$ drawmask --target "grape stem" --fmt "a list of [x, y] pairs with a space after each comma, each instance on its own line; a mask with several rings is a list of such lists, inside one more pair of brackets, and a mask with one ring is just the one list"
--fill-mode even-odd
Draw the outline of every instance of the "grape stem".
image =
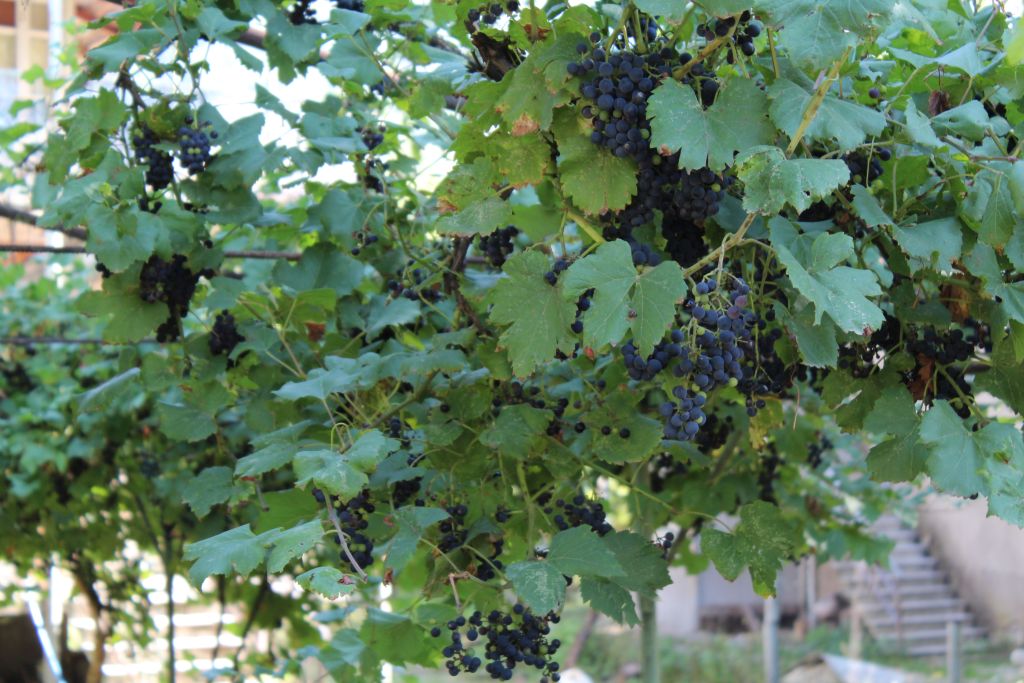
[[707, 266], [716, 262], [722, 263], [726, 252], [743, 241], [745, 235], [752, 225], [757, 216], [757, 213], [749, 213], [737, 231], [737, 232], [726, 237], [719, 248], [701, 259], [683, 271], [684, 277], [691, 277]]
[[822, 80], [813, 96], [807, 105], [798, 128], [786, 150], [787, 158], [793, 154], [819, 110], [829, 90], [838, 77], [841, 66], [847, 61], [852, 48], [848, 47], [840, 58], [832, 66], [826, 78]]
[[326, 505], [328, 513], [328, 518], [337, 532], [342, 550], [349, 562], [363, 581], [368, 579], [367, 575], [355, 559], [346, 541], [346, 534], [343, 532], [337, 512], [332, 503], [328, 500]]

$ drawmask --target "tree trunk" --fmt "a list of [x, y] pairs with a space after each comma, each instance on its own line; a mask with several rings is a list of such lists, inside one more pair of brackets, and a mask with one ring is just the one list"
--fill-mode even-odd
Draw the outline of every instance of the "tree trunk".
[[660, 675], [657, 620], [656, 613], [656, 603], [654, 599], [641, 596], [640, 601], [641, 624], [642, 676], [643, 683], [660, 683]]
[[92, 655], [89, 659], [89, 666], [86, 679], [86, 683], [102, 683], [102, 667], [105, 660], [105, 644], [111, 630], [105, 623], [104, 614], [105, 610], [101, 600], [92, 583], [94, 572], [85, 570], [82, 566], [72, 566], [72, 572], [79, 589], [86, 598], [95, 626], [92, 637], [93, 647]]
[[[166, 591], [168, 600], [167, 605], [167, 613], [168, 623], [167, 632], [168, 650], [167, 671], [169, 683], [175, 683], [176, 677], [176, 655], [174, 643], [175, 631], [174, 619], [175, 611], [175, 607], [173, 597], [173, 583], [174, 577], [173, 566], [165, 557], [164, 562], [164, 567], [166, 582]], [[168, 541], [168, 551], [171, 548], [170, 541]]]

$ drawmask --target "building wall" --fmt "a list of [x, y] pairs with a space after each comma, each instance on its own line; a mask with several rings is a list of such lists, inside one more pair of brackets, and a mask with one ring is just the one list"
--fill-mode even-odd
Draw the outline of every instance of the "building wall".
[[935, 555], [943, 561], [960, 595], [967, 601], [984, 625], [992, 629], [994, 635], [1016, 645], [1024, 645], [1024, 529], [1013, 526], [999, 519], [986, 516], [987, 502], [983, 500], [965, 501], [944, 496], [932, 496], [922, 507], [919, 514], [919, 530]]

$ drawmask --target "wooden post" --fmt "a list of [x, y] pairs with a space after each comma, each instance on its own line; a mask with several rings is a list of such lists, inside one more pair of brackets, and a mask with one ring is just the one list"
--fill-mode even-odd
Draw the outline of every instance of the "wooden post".
[[816, 583], [817, 575], [817, 567], [816, 558], [813, 554], [806, 558], [805, 591], [805, 615], [808, 631], [813, 630], [816, 626], [816, 618], [815, 607], [817, 600], [817, 587]]
[[860, 600], [855, 596], [851, 606], [851, 629], [848, 656], [854, 659], [860, 659], [862, 655], [863, 643], [863, 618]]
[[947, 624], [947, 669], [948, 683], [961, 683], [962, 678], [961, 641], [961, 625], [958, 619], [951, 619]]
[[764, 616], [762, 626], [764, 675], [765, 683], [779, 683], [780, 677], [778, 630], [779, 622], [779, 611], [777, 599], [773, 597], [765, 598], [764, 607]]

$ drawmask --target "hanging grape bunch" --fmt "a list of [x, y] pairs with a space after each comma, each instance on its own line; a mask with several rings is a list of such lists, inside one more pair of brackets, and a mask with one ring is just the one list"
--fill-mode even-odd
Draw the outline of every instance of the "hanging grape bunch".
[[147, 165], [145, 176], [146, 183], [151, 186], [153, 190], [158, 191], [163, 189], [170, 185], [174, 178], [173, 165], [173, 159], [170, 154], [155, 147], [160, 142], [155, 133], [146, 125], [140, 124], [133, 139], [136, 157], [139, 162]]
[[183, 255], [175, 254], [169, 262], [154, 254], [147, 261], [143, 266], [139, 277], [139, 295], [142, 300], [148, 303], [164, 302], [169, 310], [169, 318], [157, 328], [157, 341], [164, 342], [176, 340], [181, 335], [181, 320], [186, 316], [200, 276], [213, 277], [213, 271], [207, 269], [195, 274], [186, 264], [188, 259]]
[[[753, 20], [751, 11], [744, 11], [738, 19], [734, 17], [720, 18], [698, 27], [698, 33], [710, 42], [728, 36], [732, 31], [732, 41], [746, 57], [752, 57], [756, 51], [754, 40], [762, 33], [762, 26], [759, 21]], [[727, 56], [728, 63], [734, 63], [735, 59], [734, 53], [730, 51]]]
[[219, 137], [215, 131], [207, 133], [205, 129], [211, 125], [207, 122], [203, 122], [194, 127], [194, 119], [191, 115], [185, 118], [185, 125], [179, 128], [179, 159], [191, 176], [201, 173], [209, 163], [211, 159], [210, 149], [211, 141]]
[[223, 311], [216, 316], [214, 325], [211, 331], [209, 339], [209, 347], [212, 355], [230, 355], [234, 348], [246, 339], [237, 331], [234, 317], [227, 311]]
[[500, 269], [509, 255], [514, 251], [514, 239], [519, 235], [519, 230], [513, 225], [509, 225], [503, 228], [499, 228], [487, 235], [480, 235], [479, 246], [485, 257], [492, 266]]
[[292, 6], [288, 14], [289, 21], [294, 25], [312, 24], [316, 24], [315, 14], [315, 10], [312, 5], [313, 0], [297, 0]]
[[372, 127], [363, 127], [358, 130], [362, 141], [369, 151], [372, 151], [384, 142], [384, 134], [387, 130], [385, 124], [379, 124], [376, 128]]
[[510, 14], [514, 14], [518, 12], [520, 8], [518, 0], [508, 0], [503, 4], [497, 2], [470, 9], [467, 15], [466, 28], [471, 32], [475, 31], [481, 23], [488, 25], [494, 25], [506, 11]]

